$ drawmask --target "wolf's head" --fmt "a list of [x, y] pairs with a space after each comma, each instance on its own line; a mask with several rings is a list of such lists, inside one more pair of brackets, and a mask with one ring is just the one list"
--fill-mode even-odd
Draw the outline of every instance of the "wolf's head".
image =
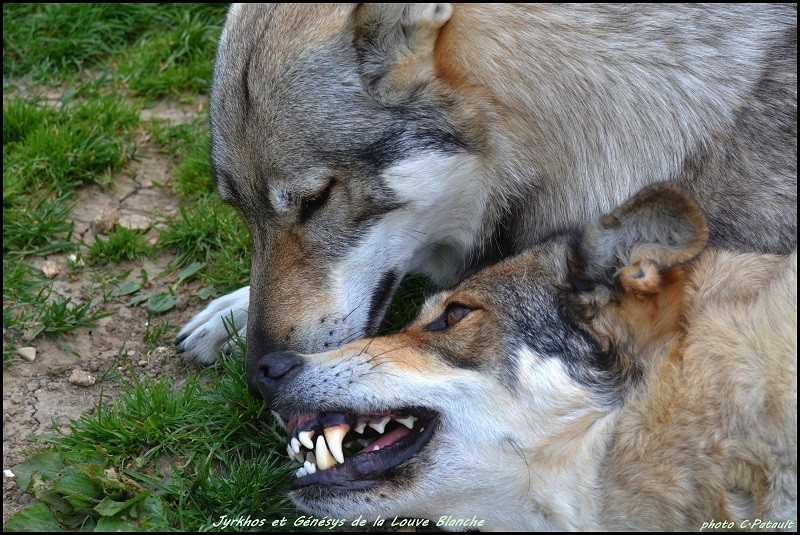
[[446, 89], [435, 81], [434, 42], [453, 12], [449, 4], [381, 5], [284, 4], [276, 5], [233, 5], [220, 40], [211, 96], [212, 162], [220, 195], [241, 213], [254, 239], [247, 341], [247, 370], [251, 380], [260, 359], [269, 352], [285, 348], [305, 352], [322, 351], [376, 331], [395, 289], [408, 271], [423, 271], [444, 287], [458, 281], [481, 233], [486, 207], [477, 157], [469, 150], [481, 141], [474, 124], [466, 128], [465, 111], [448, 99]]
[[260, 387], [276, 411], [289, 423], [290, 455], [305, 462], [296, 479], [293, 497], [300, 507], [318, 514], [345, 515], [484, 518], [493, 528], [540, 529], [575, 529], [587, 524], [608, 424], [606, 417], [613, 414], [651, 366], [651, 357], [680, 331], [685, 264], [704, 248], [707, 238], [706, 222], [695, 201], [670, 184], [649, 187], [590, 227], [550, 238], [524, 253], [478, 273], [454, 289], [431, 298], [417, 320], [399, 334], [353, 342], [335, 350], [315, 355], [275, 353], [260, 361]]

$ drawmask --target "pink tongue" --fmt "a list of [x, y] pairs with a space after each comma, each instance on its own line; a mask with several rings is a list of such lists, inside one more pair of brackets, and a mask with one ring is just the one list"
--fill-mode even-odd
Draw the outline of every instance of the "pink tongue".
[[381, 449], [395, 443], [410, 434], [411, 430], [404, 426], [400, 426], [392, 431], [383, 435], [377, 440], [367, 446], [358, 453], [371, 452], [377, 446]]

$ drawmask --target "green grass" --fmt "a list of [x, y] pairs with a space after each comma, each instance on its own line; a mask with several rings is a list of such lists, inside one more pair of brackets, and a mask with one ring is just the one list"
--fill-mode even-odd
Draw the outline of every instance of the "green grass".
[[148, 128], [155, 144], [165, 153], [177, 158], [178, 162], [173, 169], [173, 173], [176, 179], [171, 185], [174, 192], [182, 198], [189, 200], [198, 199], [209, 194], [213, 194], [215, 190], [209, 162], [210, 140], [207, 124], [207, 117], [201, 115], [195, 123], [172, 126], [165, 126], [156, 121], [152, 122]]
[[249, 232], [239, 216], [230, 206], [223, 204], [215, 191], [209, 163], [209, 135], [205, 118], [191, 124], [166, 127], [158, 123], [150, 124], [149, 131], [155, 144], [165, 153], [178, 159], [173, 169], [174, 180], [171, 184], [173, 191], [186, 201], [177, 215], [169, 219], [159, 235], [159, 245], [177, 253], [176, 266], [180, 267], [196, 261], [207, 263], [200, 275], [207, 286], [205, 295], [214, 296], [238, 289], [248, 279], [252, 244]]
[[[180, 387], [168, 378], [140, 381], [134, 377], [125, 380], [119, 401], [109, 405], [99, 404], [97, 412], [72, 421], [69, 432], [46, 438], [51, 447], [16, 470], [19, 480], [50, 507], [13, 516], [5, 528], [59, 530], [68, 525], [90, 527], [122, 527], [164, 531], [195, 531], [209, 529], [223, 514], [273, 520], [297, 515], [286, 498], [286, 481], [291, 469], [280, 433], [269, 423], [268, 409], [248, 395], [242, 366], [243, 356], [239, 354], [223, 358], [215, 367], [190, 372]], [[115, 507], [100, 505], [111, 496]]]
[[222, 205], [215, 194], [209, 194], [196, 201], [191, 209], [181, 207], [178, 215], [167, 221], [166, 226], [159, 236], [159, 242], [162, 246], [175, 249], [178, 253], [177, 264], [182, 266], [193, 261], [200, 261], [209, 264], [201, 276], [220, 293], [234, 290], [242, 286], [241, 282], [249, 279], [249, 259], [251, 247], [250, 234], [235, 211], [227, 205]]
[[37, 101], [13, 97], [4, 101], [3, 150], [3, 260], [4, 282], [3, 326], [8, 336], [4, 338], [4, 364], [8, 364], [18, 342], [29, 343], [41, 335], [57, 335], [94, 323], [104, 315], [102, 311], [91, 309], [90, 301], [80, 302], [56, 296], [51, 290], [52, 284], [35, 275], [25, 263], [25, 258], [79, 250], [80, 244], [73, 240], [74, 225], [69, 218], [75, 202], [73, 198], [76, 190], [86, 184], [105, 184], [128, 163], [134, 154], [133, 133], [139, 122], [137, 108], [109, 95], [100, 95], [90, 100], [59, 107], [44, 107]]
[[179, 93], [204, 91], [207, 86], [217, 37], [227, 5], [223, 4], [3, 4], [3, 67], [4, 77], [25, 78], [52, 84], [68, 81], [74, 82], [88, 69], [121, 73], [122, 83], [135, 93], [152, 97]]
[[47, 283], [28, 266], [22, 263], [11, 264], [7, 268], [4, 260], [3, 291], [3, 327], [8, 330], [9, 344], [4, 343], [4, 364], [9, 364], [8, 360], [18, 342], [28, 344], [42, 334], [56, 335], [72, 331], [80, 327], [92, 325], [109, 314], [92, 308], [90, 300], [83, 303], [73, 302], [72, 298], [52, 297], [52, 285]]
[[118, 263], [124, 260], [134, 260], [143, 255], [146, 255], [152, 252], [152, 247], [147, 244], [145, 237], [141, 233], [119, 226], [105, 240], [98, 236], [88, 249], [86, 257], [91, 264], [96, 265], [102, 265], [112, 263]]
[[[122, 63], [119, 69], [130, 90], [135, 94], [152, 98], [167, 95], [180, 95], [187, 92], [207, 92], [211, 78], [212, 60], [220, 30], [216, 24], [209, 24], [208, 19], [216, 13], [206, 11], [194, 12], [187, 10], [178, 10], [172, 18], [174, 27], [160, 32], [153, 32], [139, 40]], [[148, 62], [141, 62], [142, 57], [150, 58]]]

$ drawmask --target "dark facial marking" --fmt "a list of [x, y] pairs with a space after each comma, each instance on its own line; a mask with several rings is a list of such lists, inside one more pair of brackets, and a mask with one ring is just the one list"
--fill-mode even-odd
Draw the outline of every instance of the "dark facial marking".
[[386, 308], [388, 299], [390, 298], [392, 292], [397, 284], [399, 277], [398, 273], [394, 271], [389, 271], [383, 275], [378, 285], [373, 292], [370, 305], [369, 316], [369, 322], [366, 331], [370, 335], [375, 333], [379, 326], [382, 315], [382, 311]]

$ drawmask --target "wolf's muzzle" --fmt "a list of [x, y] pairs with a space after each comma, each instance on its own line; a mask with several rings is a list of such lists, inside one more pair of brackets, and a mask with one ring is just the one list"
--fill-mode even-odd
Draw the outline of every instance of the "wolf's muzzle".
[[279, 388], [282, 381], [290, 380], [302, 367], [303, 361], [298, 355], [288, 352], [273, 352], [262, 357], [258, 363], [257, 384], [257, 388], [261, 398], [268, 404], [273, 400]]

